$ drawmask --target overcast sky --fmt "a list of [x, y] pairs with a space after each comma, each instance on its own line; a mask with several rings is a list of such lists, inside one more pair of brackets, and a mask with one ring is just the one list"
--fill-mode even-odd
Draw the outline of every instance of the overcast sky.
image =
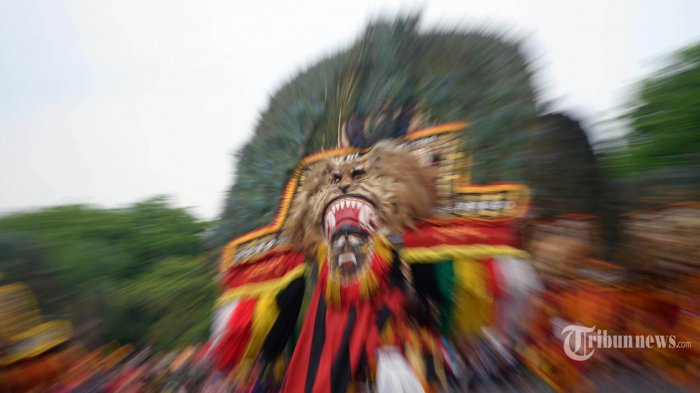
[[[423, 26], [492, 26], [524, 39], [538, 68], [537, 79], [544, 101], [552, 102], [553, 108], [573, 111], [590, 125], [617, 112], [629, 95], [630, 84], [656, 68], [660, 56], [700, 39], [700, 1], [465, 1], [377, 1], [359, 0], [279, 1], [71, 0], [0, 0], [0, 212], [69, 203], [86, 203], [115, 208], [158, 194], [171, 195], [177, 206], [189, 207], [201, 218], [213, 218], [220, 212], [227, 187], [232, 183], [232, 155], [251, 134], [256, 119], [271, 94], [298, 71], [323, 56], [349, 44], [373, 16], [395, 14], [401, 10], [423, 9]], [[603, 127], [592, 127], [598, 137]]]

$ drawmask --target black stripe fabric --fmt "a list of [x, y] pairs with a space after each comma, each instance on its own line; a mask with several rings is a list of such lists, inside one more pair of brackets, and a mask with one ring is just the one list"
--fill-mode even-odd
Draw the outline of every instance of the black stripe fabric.
[[367, 354], [366, 350], [362, 350], [361, 357], [357, 368], [358, 378], [359, 376], [358, 381], [362, 381], [367, 379], [368, 377], [368, 365]]
[[387, 321], [391, 315], [391, 311], [387, 305], [384, 305], [378, 315], [376, 325], [380, 335]]
[[438, 381], [438, 377], [435, 369], [435, 365], [433, 356], [431, 354], [427, 354], [425, 355], [424, 356], [424, 360], [426, 367], [426, 378], [428, 382], [434, 382]]
[[325, 340], [325, 329], [326, 305], [324, 297], [320, 296], [316, 313], [313, 332], [311, 350], [305, 385], [305, 393], [309, 393], [313, 390]]
[[340, 346], [332, 365], [331, 370], [331, 392], [346, 392], [347, 388], [352, 376], [352, 371], [350, 355], [350, 339], [356, 320], [356, 308], [353, 306], [349, 309], [347, 321]]
[[285, 347], [289, 340], [294, 330], [301, 306], [304, 295], [305, 281], [304, 277], [299, 277], [291, 282], [288, 286], [277, 294], [276, 299], [279, 311], [279, 315], [265, 339], [262, 346], [262, 356], [263, 362], [270, 363], [276, 359]]
[[401, 261], [399, 257], [397, 249], [392, 249], [392, 254], [391, 269], [389, 275], [389, 283], [393, 286], [400, 289], [405, 290], [406, 285], [405, 278], [401, 269]]

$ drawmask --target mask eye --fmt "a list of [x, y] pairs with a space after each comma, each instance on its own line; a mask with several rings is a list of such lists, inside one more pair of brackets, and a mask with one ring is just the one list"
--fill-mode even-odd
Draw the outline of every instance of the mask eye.
[[361, 244], [362, 242], [360, 236], [351, 234], [348, 237], [349, 244], [352, 246], [357, 246]]
[[365, 175], [365, 170], [361, 168], [357, 168], [352, 170], [351, 175], [353, 179], [358, 178], [364, 175]]
[[333, 246], [335, 248], [341, 248], [345, 245], [346, 241], [344, 236], [341, 235], [334, 241]]
[[335, 184], [336, 183], [340, 182], [341, 178], [341, 175], [336, 173], [332, 175], [332, 180]]

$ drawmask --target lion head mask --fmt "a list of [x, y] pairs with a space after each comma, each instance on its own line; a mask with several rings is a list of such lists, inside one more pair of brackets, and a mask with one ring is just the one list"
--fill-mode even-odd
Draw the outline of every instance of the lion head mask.
[[315, 163], [306, 173], [300, 190], [292, 206], [285, 230], [291, 241], [310, 255], [316, 255], [321, 248], [327, 258], [329, 273], [343, 282], [353, 281], [363, 274], [372, 262], [372, 256], [377, 237], [400, 233], [417, 219], [427, 217], [431, 212], [435, 194], [434, 178], [432, 168], [421, 165], [419, 157], [405, 147], [392, 142], [382, 141], [364, 154], [343, 159], [328, 159]]

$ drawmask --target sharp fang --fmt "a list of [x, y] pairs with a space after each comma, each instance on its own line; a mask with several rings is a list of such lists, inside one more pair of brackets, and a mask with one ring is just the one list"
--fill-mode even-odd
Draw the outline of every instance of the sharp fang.
[[358, 265], [354, 254], [349, 252], [348, 253], [344, 253], [339, 256], [338, 260], [338, 264], [339, 266], [344, 264], [348, 262], [352, 262], [354, 265]]
[[359, 216], [359, 218], [360, 224], [366, 227], [369, 227], [369, 210], [366, 205], [362, 205], [360, 209]]
[[326, 227], [328, 230], [332, 230], [335, 226], [335, 219], [334, 215], [330, 212], [329, 212], [326, 217]]

